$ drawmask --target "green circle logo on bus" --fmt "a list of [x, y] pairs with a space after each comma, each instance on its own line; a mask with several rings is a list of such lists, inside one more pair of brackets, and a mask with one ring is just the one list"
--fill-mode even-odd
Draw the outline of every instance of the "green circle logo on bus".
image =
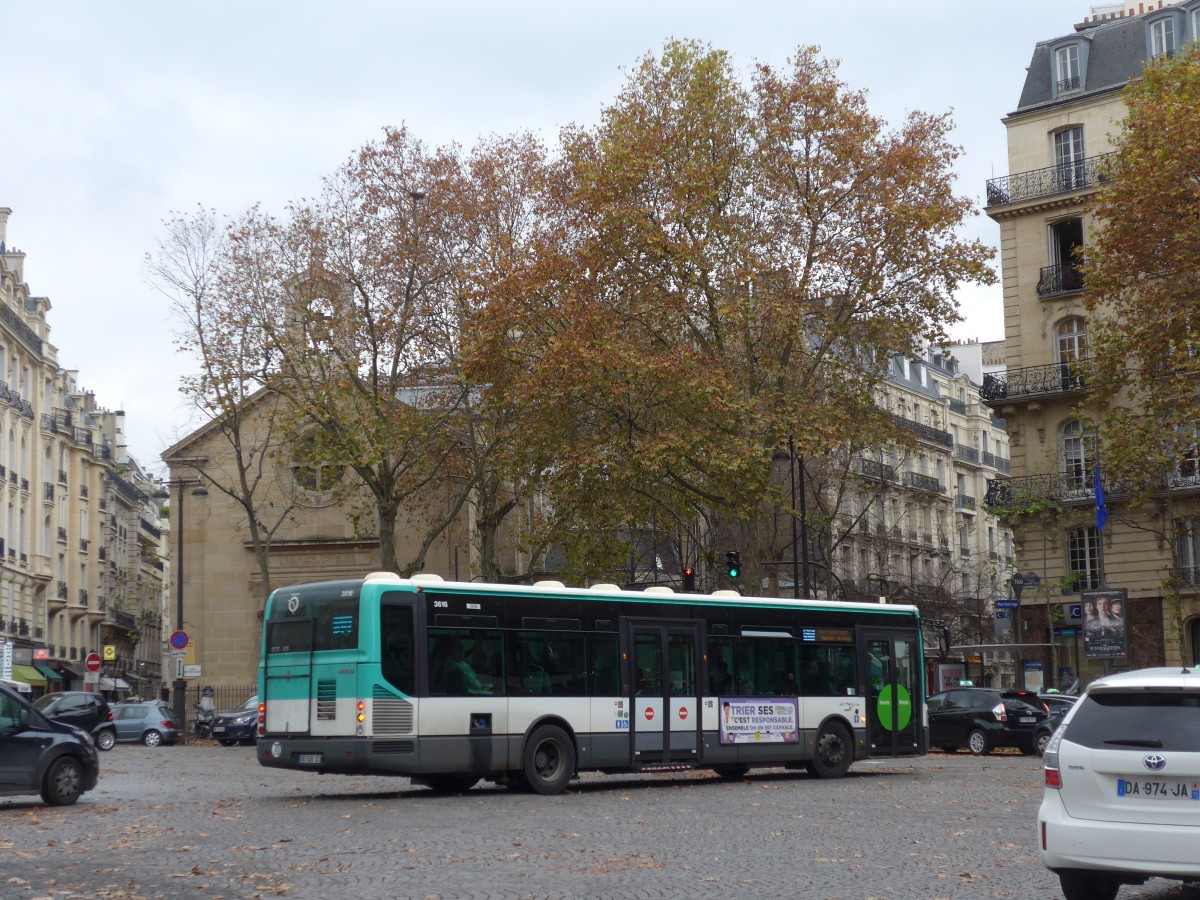
[[892, 685], [885, 685], [881, 690], [877, 699], [877, 718], [880, 724], [889, 731], [896, 731], [903, 730], [910, 722], [912, 714], [912, 699], [907, 689], [902, 685], [896, 686], [894, 696]]

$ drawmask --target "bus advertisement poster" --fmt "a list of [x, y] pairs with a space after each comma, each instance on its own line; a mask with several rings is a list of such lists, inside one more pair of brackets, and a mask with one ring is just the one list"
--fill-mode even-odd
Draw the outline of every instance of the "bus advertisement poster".
[[768, 699], [754, 698], [720, 698], [720, 744], [767, 743], [799, 743], [797, 699], [777, 698]]

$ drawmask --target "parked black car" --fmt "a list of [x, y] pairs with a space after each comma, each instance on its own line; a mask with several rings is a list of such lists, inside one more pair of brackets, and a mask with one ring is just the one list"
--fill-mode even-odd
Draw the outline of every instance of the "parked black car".
[[257, 740], [258, 714], [259, 699], [257, 695], [253, 695], [245, 701], [235, 710], [215, 713], [212, 723], [212, 736], [225, 746], [233, 746], [239, 743], [255, 744]]
[[38, 794], [49, 805], [71, 805], [85, 792], [96, 787], [99, 773], [99, 757], [91, 737], [79, 728], [47, 718], [8, 687], [0, 684], [0, 796]]
[[1038, 694], [1038, 700], [1046, 706], [1049, 712], [1049, 717], [1046, 722], [1039, 726], [1035, 736], [1035, 752], [1040, 755], [1044, 754], [1047, 745], [1066, 715], [1078, 700], [1076, 696], [1058, 693]]
[[91, 734], [98, 748], [104, 751], [111, 750], [116, 742], [116, 732], [112, 711], [104, 697], [97, 693], [74, 691], [48, 693], [36, 700], [32, 705], [50, 719], [75, 726]]
[[1034, 692], [971, 687], [959, 687], [930, 696], [927, 701], [931, 745], [950, 752], [966, 746], [975, 756], [985, 754], [998, 747], [1016, 747], [1026, 754], [1039, 753], [1037, 745], [1039, 728], [1050, 720], [1050, 714]]

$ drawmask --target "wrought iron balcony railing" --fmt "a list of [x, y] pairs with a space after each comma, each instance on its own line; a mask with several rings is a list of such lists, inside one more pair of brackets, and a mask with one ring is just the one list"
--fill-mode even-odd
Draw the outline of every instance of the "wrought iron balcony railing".
[[1080, 86], [1080, 77], [1077, 75], [1058, 80], [1056, 93], [1061, 94], [1073, 91], [1078, 90]]
[[1011, 461], [1007, 459], [985, 451], [982, 454], [983, 464], [1002, 472], [1008, 473], [1011, 469]]
[[1062, 263], [1041, 268], [1037, 289], [1038, 296], [1047, 297], [1082, 291], [1084, 287], [1082, 272], [1075, 263]]
[[895, 469], [893, 466], [881, 463], [877, 461], [869, 459], [861, 459], [861, 473], [865, 476], [886, 481], [894, 480], [895, 476]]
[[904, 486], [933, 493], [942, 493], [942, 487], [940, 481], [935, 477], [919, 473], [911, 472], [904, 473]]
[[987, 206], [991, 207], [1094, 187], [1107, 179], [1107, 170], [1113, 154], [1103, 154], [1082, 160], [990, 179], [986, 183]]
[[916, 435], [919, 439], [949, 448], [953, 447], [954, 443], [952, 435], [948, 432], [926, 424], [907, 419], [894, 414], [890, 414], [894, 423]]
[[1086, 386], [1081, 369], [1077, 364], [1059, 363], [1055, 364], [1011, 369], [1001, 374], [986, 373], [980, 392], [981, 399], [987, 403], [1052, 394], [1063, 394], [1084, 390]]
[[958, 444], [954, 449], [954, 455], [956, 459], [973, 464], [978, 465], [980, 461], [979, 452], [977, 449]]

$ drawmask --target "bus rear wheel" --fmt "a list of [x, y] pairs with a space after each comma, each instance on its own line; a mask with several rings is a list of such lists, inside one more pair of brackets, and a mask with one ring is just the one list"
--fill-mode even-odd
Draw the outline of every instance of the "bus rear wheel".
[[806, 763], [806, 768], [809, 773], [822, 778], [840, 778], [846, 774], [854, 758], [853, 747], [850, 736], [845, 726], [837, 722], [832, 722], [822, 726], [817, 738], [814, 758]]
[[572, 740], [562, 729], [554, 725], [542, 725], [533, 732], [526, 744], [523, 760], [523, 781], [534, 792], [545, 795], [554, 795], [563, 791], [575, 773], [575, 750]]

